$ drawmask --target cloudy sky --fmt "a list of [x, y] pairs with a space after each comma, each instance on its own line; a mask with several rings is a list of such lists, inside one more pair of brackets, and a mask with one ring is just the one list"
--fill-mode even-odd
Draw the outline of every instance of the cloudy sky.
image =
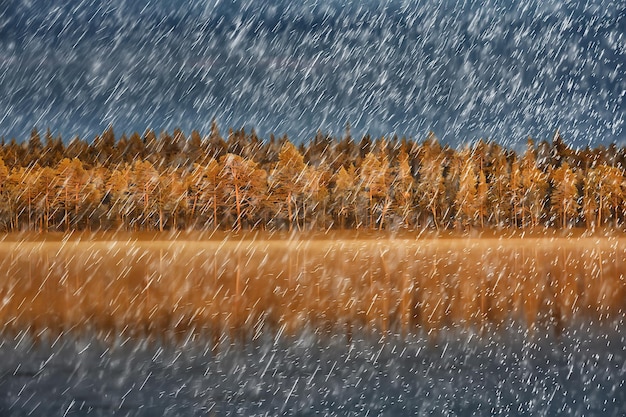
[[57, 0], [41, 1], [3, 0], [0, 5], [0, 136], [25, 139], [34, 125], [43, 131], [48, 127], [66, 139], [77, 134], [89, 139], [111, 124], [118, 133], [180, 127], [187, 132], [194, 128], [206, 133], [214, 116], [222, 127], [254, 127], [261, 136], [287, 133], [294, 141], [309, 140], [318, 129], [340, 135], [349, 120], [354, 135], [405, 135], [421, 140], [431, 129], [446, 143], [457, 145], [483, 137], [516, 147], [529, 137], [550, 140], [557, 126], [566, 140], [578, 146], [626, 142], [624, 104], [626, 89], [626, 5], [608, 1], [519, 2], [499, 1], [380, 1], [122, 1], [114, 2]]

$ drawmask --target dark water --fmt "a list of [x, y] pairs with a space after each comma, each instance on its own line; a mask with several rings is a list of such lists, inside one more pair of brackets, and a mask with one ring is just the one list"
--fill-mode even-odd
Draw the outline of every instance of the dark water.
[[370, 333], [356, 333], [352, 339], [308, 329], [290, 337], [267, 333], [245, 344], [224, 337], [216, 350], [209, 338], [197, 336], [176, 341], [166, 338], [148, 340], [92, 333], [60, 336], [43, 335], [37, 343], [24, 333], [3, 336], [0, 342], [0, 416], [96, 415], [150, 416], [263, 415], [432, 415], [437, 416], [506, 415], [529, 416], [623, 416], [626, 411], [626, 335], [623, 318], [603, 324], [591, 322], [572, 324], [558, 338], [548, 331], [529, 333], [517, 324], [480, 334], [468, 329], [447, 329], [439, 333], [379, 337]]
[[624, 118], [626, 9], [623, 2], [603, 0], [587, 1], [428, 1], [422, 0], [392, 1], [171, 1], [123, 0], [114, 2], [58, 0], [42, 1], [3, 0], [0, 9], [0, 135], [25, 139], [33, 126], [51, 129], [68, 140], [75, 134], [91, 139], [112, 123], [118, 133], [180, 127], [187, 132], [194, 128], [206, 133], [214, 116], [224, 128], [255, 127], [262, 136], [286, 133], [296, 142], [311, 138], [318, 128], [340, 135], [349, 120], [356, 135], [368, 132], [376, 136], [393, 132], [422, 139], [431, 128], [445, 141], [456, 144], [483, 137], [514, 145], [523, 145], [528, 135], [549, 141], [558, 126], [567, 142], [582, 145], [625, 141]]

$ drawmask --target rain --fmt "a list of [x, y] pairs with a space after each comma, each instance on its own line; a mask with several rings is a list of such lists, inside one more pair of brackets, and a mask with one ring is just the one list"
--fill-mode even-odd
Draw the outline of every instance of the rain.
[[622, 416], [626, 411], [626, 149], [624, 98], [626, 94], [626, 5], [608, 1], [530, 1], [517, 5], [498, 0], [433, 2], [429, 1], [133, 1], [7, 0], [0, 3], [0, 303], [0, 415], [15, 416], [425, 415]]
[[431, 130], [447, 143], [455, 145], [481, 138], [496, 140], [508, 146], [523, 144], [528, 136], [547, 140], [558, 127], [573, 145], [624, 143], [626, 16], [623, 3], [608, 1], [532, 1], [513, 5], [505, 1], [365, 1], [189, 1], [118, 1], [105, 5], [93, 0], [35, 2], [8, 0], [0, 4], [0, 136], [24, 140], [34, 126], [62, 135], [67, 141], [76, 134], [90, 140], [110, 125], [128, 134], [148, 128], [207, 132], [213, 117], [223, 126], [253, 128], [262, 136], [287, 134], [297, 142], [310, 140], [318, 129], [340, 135], [348, 121], [356, 134], [412, 136], [421, 139]]

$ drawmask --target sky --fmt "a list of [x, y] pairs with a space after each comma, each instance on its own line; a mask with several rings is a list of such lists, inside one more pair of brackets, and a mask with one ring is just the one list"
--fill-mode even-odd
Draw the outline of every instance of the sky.
[[262, 137], [286, 134], [295, 142], [310, 140], [318, 130], [342, 136], [347, 122], [351, 124], [353, 137], [368, 133], [375, 137], [395, 135], [423, 140], [431, 129], [443, 142], [458, 146], [484, 137], [514, 148], [526, 143], [527, 137], [551, 141], [556, 128], [572, 146], [626, 144], [624, 100], [626, 93], [626, 3], [607, 1], [428, 1], [416, 0], [394, 1], [145, 1], [4, 0], [0, 2], [0, 136], [25, 140], [33, 127], [50, 130], [68, 140], [76, 134], [88, 140], [111, 125], [117, 134], [179, 128], [188, 133], [194, 128], [206, 135], [214, 117], [225, 134], [228, 127], [254, 129]]

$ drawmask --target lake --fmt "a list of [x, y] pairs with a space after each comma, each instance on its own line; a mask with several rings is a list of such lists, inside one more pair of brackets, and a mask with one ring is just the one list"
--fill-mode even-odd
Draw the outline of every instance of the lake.
[[164, 235], [12, 235], [0, 242], [0, 319], [3, 324], [0, 346], [0, 412], [4, 415], [400, 415], [622, 415], [626, 412], [625, 265], [626, 239], [618, 236], [437, 238], [410, 235], [337, 233], [309, 235], [266, 234]]

